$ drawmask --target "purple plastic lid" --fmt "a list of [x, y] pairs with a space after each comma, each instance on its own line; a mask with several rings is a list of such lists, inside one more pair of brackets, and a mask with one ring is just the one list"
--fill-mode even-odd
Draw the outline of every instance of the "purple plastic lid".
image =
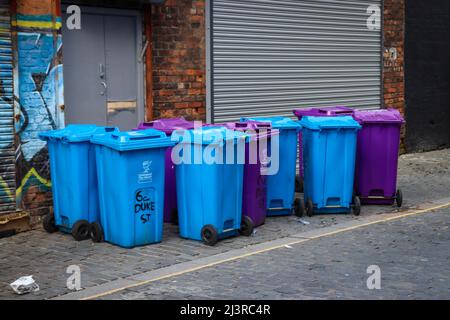
[[354, 119], [361, 124], [366, 123], [397, 123], [401, 124], [405, 122], [399, 111], [395, 109], [390, 108], [390, 109], [366, 110], [355, 111], [354, 115]]
[[352, 115], [354, 111], [353, 109], [343, 106], [335, 106], [333, 107], [311, 108], [297, 109], [293, 111], [296, 116], [300, 119], [304, 116], [331, 116], [348, 115]]
[[214, 126], [223, 126], [231, 130], [241, 131], [245, 131], [252, 130], [252, 131], [267, 130], [271, 129], [272, 127], [271, 123], [265, 122], [251, 121], [247, 121], [249, 122], [231, 122], [219, 124], [214, 124]]
[[145, 122], [141, 123], [138, 127], [132, 130], [138, 131], [137, 130], [156, 129], [162, 131], [168, 135], [171, 135], [173, 131], [178, 130], [187, 130], [194, 129], [194, 121], [188, 121], [183, 118], [171, 118], [169, 119], [161, 119], [149, 122]]
[[[266, 139], [274, 135], [274, 132], [272, 132], [272, 124], [268, 122], [250, 121], [245, 122], [233, 122], [214, 124], [205, 125], [205, 127], [212, 126], [216, 126], [214, 127], [220, 126], [224, 127], [230, 130], [241, 132], [248, 133], [248, 131], [256, 133], [252, 137], [252, 139]], [[264, 135], [262, 132], [260, 131], [264, 131]]]

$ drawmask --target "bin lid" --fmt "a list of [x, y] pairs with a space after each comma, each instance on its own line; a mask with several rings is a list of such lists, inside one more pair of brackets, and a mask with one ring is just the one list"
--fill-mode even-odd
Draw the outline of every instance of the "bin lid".
[[251, 131], [268, 130], [272, 128], [272, 124], [270, 122], [248, 121], [246, 122], [231, 122], [219, 124], [215, 124], [215, 126], [223, 126], [227, 128], [227, 129], [245, 132], [251, 130]]
[[301, 126], [298, 121], [295, 121], [287, 117], [261, 117], [249, 118], [245, 117], [240, 119], [240, 122], [256, 121], [259, 122], [267, 123], [271, 123], [273, 129], [293, 129], [300, 130]]
[[161, 119], [149, 122], [140, 123], [138, 127], [133, 130], [143, 130], [153, 128], [164, 132], [168, 135], [171, 135], [173, 131], [178, 130], [185, 130], [194, 129], [194, 121], [188, 121], [181, 117], [179, 118]]
[[92, 143], [105, 146], [118, 151], [128, 151], [145, 149], [169, 147], [175, 145], [165, 133], [161, 131], [153, 129], [149, 129], [145, 130], [122, 132], [117, 132], [106, 134], [94, 135], [91, 140]]
[[254, 141], [260, 139], [266, 139], [273, 136], [279, 133], [272, 132], [272, 124], [269, 122], [248, 121], [246, 122], [230, 122], [221, 124], [217, 124], [214, 126], [222, 126], [228, 129], [246, 133], [248, 136], [249, 140]]
[[46, 141], [54, 139], [55, 140], [63, 140], [67, 142], [85, 142], [90, 140], [93, 135], [98, 134], [102, 134], [114, 132], [118, 132], [118, 128], [112, 127], [105, 127], [89, 124], [71, 124], [62, 129], [53, 130], [39, 133], [39, 138]]
[[355, 111], [354, 116], [355, 120], [361, 124], [368, 123], [397, 123], [401, 124], [405, 122], [399, 111], [395, 109], [389, 108], [391, 109], [368, 110]]
[[331, 116], [348, 115], [352, 115], [354, 111], [353, 109], [343, 106], [333, 106], [333, 107], [311, 108], [309, 108], [297, 109], [293, 111], [296, 116], [300, 119], [305, 116]]
[[191, 137], [191, 141], [182, 141], [182, 143], [207, 144], [212, 144], [216, 142], [220, 144], [226, 142], [237, 142], [238, 139], [242, 139], [247, 141], [248, 135], [243, 132], [236, 131], [228, 129], [224, 126], [218, 124], [211, 126], [203, 127], [198, 129], [188, 130]]
[[307, 117], [303, 117], [300, 123], [303, 127], [312, 130], [337, 129], [356, 129], [358, 130], [362, 127], [350, 116], [323, 117], [305, 116]]

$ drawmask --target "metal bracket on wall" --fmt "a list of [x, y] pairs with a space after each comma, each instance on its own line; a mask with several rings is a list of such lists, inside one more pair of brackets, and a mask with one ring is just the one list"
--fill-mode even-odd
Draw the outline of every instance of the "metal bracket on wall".
[[146, 40], [139, 57], [138, 60], [141, 64], [143, 61], [143, 59], [148, 47], [149, 43], [149, 42], [150, 41]]

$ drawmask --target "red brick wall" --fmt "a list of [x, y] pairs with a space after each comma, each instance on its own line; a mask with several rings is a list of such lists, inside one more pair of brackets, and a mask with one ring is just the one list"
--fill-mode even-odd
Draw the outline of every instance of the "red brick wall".
[[[405, 5], [405, 0], [384, 0], [384, 67], [383, 72], [384, 94], [384, 108], [392, 107], [398, 109], [404, 116], [405, 110], [404, 62]], [[405, 150], [405, 128], [403, 128], [401, 145], [403, 153]], [[391, 58], [390, 48], [395, 48], [397, 52], [396, 59]]]
[[152, 86], [153, 102], [153, 117], [157, 118], [181, 116], [191, 120], [206, 120], [206, 110], [205, 33], [205, 0], [167, 0], [163, 6], [153, 6], [152, 10], [151, 23], [153, 41], [152, 45], [153, 61], [153, 82]]

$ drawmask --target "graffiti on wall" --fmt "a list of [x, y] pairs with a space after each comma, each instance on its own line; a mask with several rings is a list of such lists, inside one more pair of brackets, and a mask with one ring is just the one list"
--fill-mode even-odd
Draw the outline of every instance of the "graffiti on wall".
[[16, 90], [15, 117], [15, 130], [17, 138], [16, 159], [16, 165], [18, 173], [18, 185], [16, 191], [16, 199], [18, 206], [22, 205], [24, 196], [29, 189], [33, 188], [34, 191], [44, 193], [49, 191], [51, 186], [46, 143], [38, 138], [39, 132], [56, 129], [62, 127], [64, 123], [64, 109], [62, 63], [62, 39], [60, 33], [56, 31], [60, 29], [61, 24], [59, 18], [56, 20], [50, 16], [35, 16], [27, 17], [20, 15], [17, 19], [18, 32], [17, 37], [18, 65], [17, 69], [18, 85]]

